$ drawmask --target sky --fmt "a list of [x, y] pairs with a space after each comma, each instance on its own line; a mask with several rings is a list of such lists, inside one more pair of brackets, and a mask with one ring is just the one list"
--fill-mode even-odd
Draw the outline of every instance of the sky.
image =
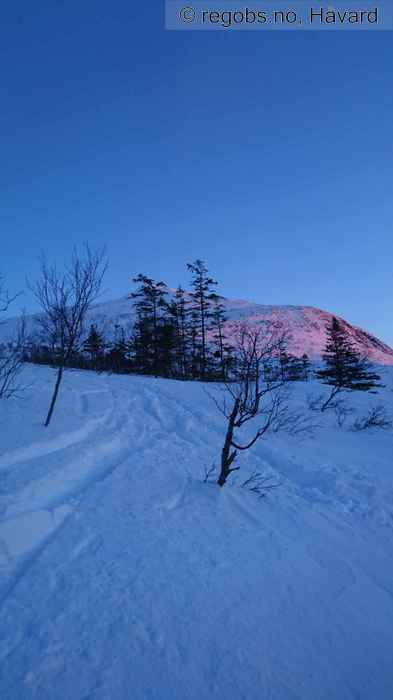
[[69, 257], [73, 246], [87, 240], [94, 249], [106, 245], [110, 264], [103, 299], [119, 298], [130, 290], [132, 277], [141, 272], [172, 286], [189, 284], [186, 263], [200, 258], [206, 261], [223, 295], [268, 304], [310, 305], [323, 308], [369, 330], [393, 345], [393, 32], [230, 32], [165, 31], [163, 2], [50, 0], [33, 2], [24, 0], [2, 6], [0, 27], [1, 89], [0, 132], [0, 266], [11, 292], [26, 291], [13, 308], [36, 309], [24, 279], [36, 277], [40, 251], [61, 266]]

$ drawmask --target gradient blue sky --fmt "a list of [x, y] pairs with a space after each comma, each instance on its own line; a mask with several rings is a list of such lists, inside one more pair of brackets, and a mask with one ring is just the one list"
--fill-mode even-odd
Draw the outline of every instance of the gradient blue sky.
[[[393, 343], [393, 32], [165, 32], [162, 0], [145, 3], [94, 0], [5, 3], [1, 11], [1, 205], [0, 210], [1, 268], [13, 292], [25, 287], [25, 275], [35, 276], [38, 252], [43, 248], [50, 259], [61, 261], [67, 257], [73, 244], [87, 239], [94, 246], [107, 245], [110, 261], [106, 298], [113, 298], [128, 292], [130, 277], [141, 271], [172, 285], [187, 284], [186, 262], [199, 257], [206, 260], [224, 295], [266, 303], [315, 305], [336, 313]], [[20, 303], [30, 309], [34, 307], [27, 292]]]

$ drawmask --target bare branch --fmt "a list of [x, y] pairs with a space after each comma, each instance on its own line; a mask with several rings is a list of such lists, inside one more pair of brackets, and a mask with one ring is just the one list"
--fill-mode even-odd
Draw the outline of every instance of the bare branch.
[[209, 468], [205, 468], [204, 472], [204, 476], [203, 483], [207, 483], [211, 481], [214, 474], [215, 474], [216, 470], [216, 465], [217, 464], [213, 463], [212, 464]]
[[84, 330], [84, 325], [87, 313], [92, 304], [98, 299], [108, 264], [105, 251], [93, 252], [86, 243], [81, 254], [74, 248], [69, 266], [61, 274], [57, 269], [56, 265], [49, 265], [43, 255], [41, 259], [41, 265], [40, 276], [37, 282], [29, 285], [41, 308], [42, 313], [39, 319], [40, 330], [46, 342], [52, 350], [58, 369], [57, 379], [54, 392], [45, 425], [49, 425], [56, 400], [63, 372], [73, 352], [79, 349]]
[[[235, 329], [234, 366], [230, 379], [223, 386], [223, 393], [221, 397], [211, 397], [217, 408], [227, 421], [227, 430], [221, 456], [221, 469], [217, 484], [223, 486], [231, 473], [240, 470], [238, 466], [232, 466], [236, 459], [239, 451], [247, 451], [278, 421], [284, 406], [284, 396], [283, 389], [285, 381], [278, 369], [278, 360], [285, 345], [286, 335], [279, 324], [273, 322], [254, 327], [241, 322]], [[258, 417], [260, 423], [254, 434], [244, 442], [237, 437], [238, 431]]]
[[273, 476], [268, 475], [264, 474], [257, 470], [254, 470], [252, 474], [243, 482], [242, 487], [250, 491], [258, 496], [258, 498], [262, 498], [266, 496], [269, 491], [279, 487], [282, 484], [279, 482], [274, 480]]
[[[7, 343], [0, 344], [0, 399], [8, 399], [18, 394], [22, 388], [17, 380], [23, 365], [23, 356], [25, 337], [25, 321], [22, 316], [15, 337]], [[10, 296], [4, 285], [4, 278], [0, 275], [0, 312], [5, 313], [8, 309], [10, 304], [20, 295]]]
[[371, 408], [366, 416], [356, 419], [351, 429], [355, 431], [360, 431], [373, 428], [387, 429], [392, 427], [392, 421], [386, 414], [385, 409], [383, 405], [378, 405]]

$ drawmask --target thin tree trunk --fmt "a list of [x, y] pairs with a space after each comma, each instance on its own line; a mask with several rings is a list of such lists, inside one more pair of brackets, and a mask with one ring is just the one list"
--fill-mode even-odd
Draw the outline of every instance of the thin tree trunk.
[[57, 398], [60, 386], [62, 379], [64, 367], [62, 364], [58, 369], [58, 371], [54, 390], [50, 406], [46, 420], [44, 426], [48, 427], [50, 423]]
[[236, 457], [237, 451], [235, 450], [231, 451], [235, 420], [237, 416], [239, 408], [240, 400], [236, 399], [234, 406], [229, 418], [228, 426], [224, 446], [222, 450], [221, 461], [221, 469], [218, 481], [217, 482], [220, 487], [224, 485], [229, 475], [235, 469], [231, 469], [231, 465]]
[[321, 408], [321, 412], [324, 412], [327, 408], [330, 403], [335, 396], [339, 393], [340, 389], [336, 387], [332, 390], [332, 391], [326, 402], [323, 404]]
[[206, 367], [206, 350], [205, 327], [205, 313], [204, 308], [202, 303], [201, 305], [201, 323], [202, 345], [202, 379], [204, 380], [205, 379]]

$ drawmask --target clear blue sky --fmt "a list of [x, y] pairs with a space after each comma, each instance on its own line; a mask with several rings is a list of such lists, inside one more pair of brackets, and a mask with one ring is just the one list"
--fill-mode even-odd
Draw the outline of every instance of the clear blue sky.
[[[23, 1], [2, 6], [0, 36], [1, 70], [1, 205], [0, 209], [1, 267], [13, 292], [23, 288], [26, 273], [34, 277], [39, 250], [59, 261], [67, 257], [73, 244], [87, 239], [93, 246], [107, 245], [110, 260], [107, 299], [127, 293], [131, 276], [141, 271], [174, 286], [188, 281], [185, 263], [201, 256], [219, 281], [222, 294], [268, 303], [306, 304], [328, 309], [372, 331], [393, 345], [393, 32], [165, 32], [163, 2], [50, 0], [34, 2]], [[33, 303], [26, 293], [23, 303], [29, 310]]]

